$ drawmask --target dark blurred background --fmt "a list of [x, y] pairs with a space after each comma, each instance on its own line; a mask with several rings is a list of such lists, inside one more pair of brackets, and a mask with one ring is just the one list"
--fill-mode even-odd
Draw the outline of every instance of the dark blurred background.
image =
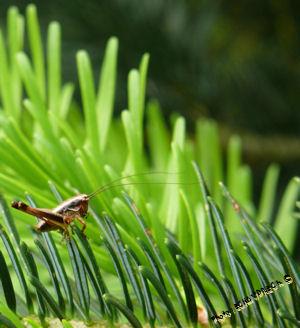
[[[251, 0], [237, 1], [191, 0], [187, 1], [177, 0], [170, 1], [162, 0], [73, 0], [36, 1], [42, 29], [45, 34], [47, 25], [52, 20], [58, 20], [62, 25], [63, 39], [63, 59], [64, 79], [77, 81], [75, 58], [76, 51], [81, 48], [87, 49], [92, 58], [95, 69], [95, 76], [98, 80], [99, 66], [105, 44], [108, 38], [113, 35], [117, 36], [120, 42], [118, 87], [116, 109], [120, 111], [126, 106], [126, 83], [128, 70], [133, 67], [137, 67], [142, 54], [148, 51], [151, 55], [147, 95], [158, 99], [166, 115], [173, 110], [187, 117], [189, 132], [193, 132], [195, 119], [204, 116], [216, 119], [221, 127], [222, 138], [225, 144], [229, 134], [236, 133], [242, 135], [244, 147], [244, 160], [248, 162], [254, 170], [256, 178], [254, 187], [259, 187], [267, 165], [271, 162], [281, 163], [281, 189], [293, 175], [299, 175], [300, 153], [300, 44], [299, 40], [300, 16], [300, 0], [271, 0], [267, 1]], [[0, 0], [1, 22], [9, 5], [17, 5], [23, 13], [28, 1], [13, 1]]]

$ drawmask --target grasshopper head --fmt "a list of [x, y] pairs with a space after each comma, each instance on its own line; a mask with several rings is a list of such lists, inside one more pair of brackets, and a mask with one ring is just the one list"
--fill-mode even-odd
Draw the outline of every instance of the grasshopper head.
[[82, 197], [81, 202], [80, 209], [80, 213], [82, 217], [86, 217], [87, 215], [88, 210], [89, 196], [85, 194], [82, 194], [81, 197]]

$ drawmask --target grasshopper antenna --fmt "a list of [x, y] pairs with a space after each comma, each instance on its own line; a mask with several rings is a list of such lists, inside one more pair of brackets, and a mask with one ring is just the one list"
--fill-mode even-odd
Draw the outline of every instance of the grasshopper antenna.
[[[97, 193], [104, 192], [112, 188], [125, 186], [134, 185], [150, 185], [148, 184], [155, 185], [195, 185], [199, 185], [199, 182], [130, 182], [132, 183], [127, 183], [112, 185], [111, 184], [105, 185], [97, 190]], [[93, 193], [92, 197], [96, 195], [96, 194]], [[91, 198], [89, 195], [87, 196], [90, 198]], [[115, 181], [112, 182], [116, 182], [116, 179]]]
[[[181, 172], [172, 172], [160, 171], [156, 171], [154, 172], [149, 172], [133, 174], [118, 178], [100, 187], [93, 192], [88, 195], [89, 200], [90, 199], [95, 196], [99, 193], [104, 191], [107, 190], [112, 187], [116, 187], [126, 185], [145, 184], [149, 184], [149, 182], [142, 183], [134, 182], [126, 184], [124, 184], [114, 185], [114, 183], [133, 177], [144, 176], [148, 175], [161, 174], [181, 174]], [[165, 182], [161, 182], [163, 183], [156, 183], [157, 184], [165, 184]], [[155, 183], [151, 183], [154, 184], [156, 184]]]

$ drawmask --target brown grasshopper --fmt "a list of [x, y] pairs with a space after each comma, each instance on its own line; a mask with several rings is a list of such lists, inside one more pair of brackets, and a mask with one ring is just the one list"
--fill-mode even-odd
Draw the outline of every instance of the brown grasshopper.
[[[80, 194], [67, 199], [53, 209], [35, 208], [28, 205], [21, 201], [13, 201], [10, 205], [14, 208], [39, 218], [39, 221], [35, 227], [36, 232], [45, 232], [55, 230], [61, 231], [65, 237], [69, 237], [69, 230], [68, 228], [74, 220], [78, 220], [82, 227], [82, 233], [85, 234], [86, 224], [85, 219], [88, 214], [88, 207], [90, 199], [100, 193], [113, 187], [119, 187], [129, 185], [146, 184], [142, 182], [137, 182], [118, 184], [114, 184], [115, 182], [132, 177], [137, 176], [153, 174], [175, 174], [177, 173], [163, 172], [149, 172], [147, 173], [133, 174], [115, 180], [99, 188], [91, 194]], [[152, 182], [152, 184], [165, 184], [165, 182]]]
[[81, 194], [70, 198], [66, 200], [53, 209], [35, 208], [28, 205], [21, 201], [13, 201], [11, 205], [14, 208], [22, 211], [26, 213], [38, 217], [39, 221], [35, 227], [35, 230], [39, 232], [44, 232], [54, 230], [59, 230], [63, 232], [64, 236], [69, 237], [69, 232], [68, 228], [71, 223], [76, 219], [82, 224], [82, 233], [84, 234], [86, 227], [86, 223], [84, 219], [86, 218], [88, 211], [88, 203], [90, 198], [89, 195]]

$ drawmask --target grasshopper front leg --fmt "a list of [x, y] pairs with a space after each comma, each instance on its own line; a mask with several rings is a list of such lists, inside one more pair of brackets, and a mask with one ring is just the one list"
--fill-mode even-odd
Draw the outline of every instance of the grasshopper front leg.
[[78, 216], [77, 218], [78, 220], [82, 226], [81, 233], [82, 233], [84, 237], [86, 237], [85, 230], [86, 230], [86, 226], [87, 226], [85, 221], [82, 217]]
[[84, 236], [85, 237], [86, 237], [85, 233], [86, 227], [86, 223], [84, 219], [79, 215], [78, 214], [76, 215], [69, 216], [67, 215], [63, 216], [64, 223], [68, 226], [71, 226], [72, 229], [71, 223], [76, 219], [77, 219], [82, 226], [82, 227], [81, 231]]

